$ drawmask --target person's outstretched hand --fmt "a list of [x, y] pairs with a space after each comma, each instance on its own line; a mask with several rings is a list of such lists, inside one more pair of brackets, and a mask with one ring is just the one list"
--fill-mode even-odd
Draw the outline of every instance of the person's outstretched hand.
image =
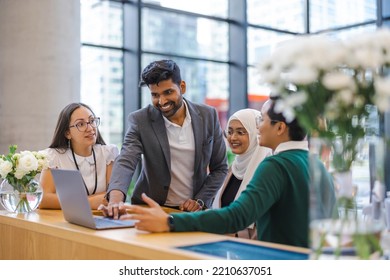
[[150, 207], [146, 207], [135, 205], [121, 205], [119, 209], [130, 210], [131, 214], [120, 215], [121, 220], [129, 219], [138, 220], [135, 225], [136, 229], [152, 232], [169, 232], [168, 219], [168, 214], [164, 212], [160, 205], [143, 193], [142, 196], [142, 200]]

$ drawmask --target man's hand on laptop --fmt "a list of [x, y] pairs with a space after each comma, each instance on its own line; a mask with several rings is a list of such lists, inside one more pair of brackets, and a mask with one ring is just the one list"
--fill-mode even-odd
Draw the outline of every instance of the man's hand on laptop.
[[114, 190], [110, 192], [110, 201], [107, 203], [99, 205], [98, 210], [102, 211], [103, 215], [110, 218], [117, 219], [122, 215], [127, 214], [125, 209], [121, 206], [123, 206], [123, 195], [120, 191], [116, 191]]
[[182, 211], [190, 212], [194, 212], [201, 211], [202, 210], [204, 205], [203, 201], [199, 200], [200, 199], [196, 200], [188, 199], [178, 207]]

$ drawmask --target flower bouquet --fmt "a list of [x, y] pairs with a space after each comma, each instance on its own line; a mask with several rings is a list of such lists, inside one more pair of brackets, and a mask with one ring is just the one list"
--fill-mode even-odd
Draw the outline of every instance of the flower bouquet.
[[[351, 225], [347, 223], [349, 210], [354, 207], [354, 203], [351, 166], [356, 161], [361, 143], [366, 136], [372, 133], [367, 125], [372, 114], [376, 112], [382, 113], [390, 109], [390, 79], [387, 75], [387, 68], [390, 64], [390, 31], [386, 29], [378, 29], [377, 31], [342, 40], [318, 35], [308, 36], [300, 36], [296, 39], [286, 42], [275, 51], [272, 56], [262, 62], [259, 66], [261, 80], [270, 86], [272, 95], [278, 97], [275, 110], [283, 113], [287, 120], [297, 118], [300, 124], [314, 137], [324, 140], [330, 151], [330, 168], [337, 178], [344, 178], [338, 183], [336, 182], [339, 209], [344, 209], [344, 213], [338, 213], [345, 218], [336, 220], [340, 223], [332, 243], [323, 236], [320, 247], [328, 242], [336, 245], [339, 254], [341, 245], [350, 241], [344, 242], [343, 231]], [[369, 238], [361, 238], [362, 234], [353, 234], [352, 238], [358, 255], [362, 258], [367, 258], [370, 248], [380, 246]], [[350, 229], [356, 233], [362, 224], [354, 222]], [[363, 244], [362, 239], [368, 242]]]
[[0, 175], [4, 180], [1, 185], [0, 194], [0, 201], [7, 210], [14, 212], [29, 212], [34, 210], [38, 207], [42, 197], [42, 191], [38, 183], [35, 179], [36, 175], [40, 173], [44, 169], [48, 167], [48, 160], [46, 155], [43, 151], [37, 152], [23, 151], [19, 153], [16, 153], [17, 148], [16, 144], [9, 147], [9, 153], [6, 155], [0, 155]]

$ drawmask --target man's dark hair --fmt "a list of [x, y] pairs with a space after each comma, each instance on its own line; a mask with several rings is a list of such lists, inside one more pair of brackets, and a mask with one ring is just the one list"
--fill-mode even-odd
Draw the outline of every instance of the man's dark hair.
[[280, 121], [286, 123], [289, 129], [289, 136], [292, 141], [301, 141], [306, 137], [307, 133], [304, 128], [300, 126], [297, 119], [296, 118], [290, 122], [287, 122], [282, 112], [280, 113], [276, 113], [275, 110], [276, 101], [280, 98], [277, 97], [272, 97], [270, 98], [271, 102], [271, 105], [267, 113], [268, 113], [269, 118], [272, 120]]
[[174, 61], [170, 60], [158, 60], [160, 61], [155, 61], [146, 66], [142, 72], [140, 81], [139, 86], [154, 84], [158, 85], [162, 81], [172, 79], [173, 83], [177, 84], [179, 87], [182, 80], [181, 78], [180, 69], [178, 65]]

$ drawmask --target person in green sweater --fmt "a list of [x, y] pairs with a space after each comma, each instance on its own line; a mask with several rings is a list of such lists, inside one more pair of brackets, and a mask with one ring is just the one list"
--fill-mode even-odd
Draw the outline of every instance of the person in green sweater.
[[[227, 207], [192, 213], [175, 213], [170, 215], [164, 212], [158, 204], [143, 193], [142, 198], [149, 207], [130, 205], [120, 205], [122, 210], [128, 209], [133, 213], [121, 215], [120, 219], [134, 219], [139, 221], [135, 224], [137, 229], [152, 232], [167, 232], [200, 231], [220, 234], [233, 233], [245, 228], [253, 222], [257, 224], [257, 236], [258, 240], [302, 247], [309, 247], [309, 189], [310, 181], [308, 144], [305, 131], [301, 128], [296, 120], [288, 123], [282, 113], [275, 113], [275, 100], [268, 100], [262, 107], [262, 115], [258, 116], [256, 120], [259, 134], [259, 145], [273, 149], [273, 155], [264, 159], [257, 168], [245, 191], [238, 198]], [[333, 188], [333, 184], [330, 176], [328, 176], [326, 187]], [[322, 165], [324, 174], [327, 174], [324, 166]]]

